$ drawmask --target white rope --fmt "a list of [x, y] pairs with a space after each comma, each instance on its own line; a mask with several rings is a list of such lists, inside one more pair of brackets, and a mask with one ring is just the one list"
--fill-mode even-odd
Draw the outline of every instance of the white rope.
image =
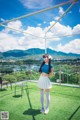
[[[49, 8], [45, 9], [35, 12], [29, 14], [16, 18], [15, 18], [11, 20], [10, 20], [0, 23], [0, 26], [2, 26], [12, 30], [15, 31], [27, 34], [32, 35], [32, 36], [44, 39], [44, 37], [40, 37], [27, 32], [13, 28], [10, 27], [2, 24], [7, 23], [12, 21], [17, 20], [18, 20], [22, 18], [23, 18], [36, 14], [50, 10], [54, 8], [56, 8], [69, 3], [72, 2], [73, 2], [73, 1], [73, 0], [71, 1], [69, 1], [55, 6], [53, 6]], [[74, 1], [74, 3], [71, 4], [71, 5], [59, 19], [51, 26], [50, 27], [46, 32], [46, 33], [59, 21], [69, 10], [71, 8], [77, 0], [74, 0]], [[45, 36], [46, 36], [46, 35], [45, 34]]]
[[14, 31], [19, 32], [25, 34], [23, 33], [27, 34], [32, 35], [30, 36], [37, 37], [43, 39], [44, 39], [44, 37], [40, 37], [27, 32], [13, 28], [10, 27], [2, 24], [0, 25], [6, 28], [10, 29]]
[[62, 17], [68, 12], [75, 3], [74, 1], [70, 6], [59, 18], [56, 22], [51, 25], [45, 33], [46, 35], [48, 31], [58, 22], [59, 22]]
[[[73, 0], [75, 1], [71, 3], [73, 4], [69, 5], [71, 6], [69, 7], [68, 8], [61, 16], [55, 23], [51, 25], [45, 33], [45, 38], [47, 33], [57, 22], [59, 22], [62, 17], [68, 12], [75, 3], [77, 0]], [[47, 53], [47, 50], [45, 46], [45, 53]], [[46, 37], [45, 39], [45, 45], [46, 43]]]
[[47, 38], [46, 36], [46, 39], [49, 39], [61, 37], [73, 36], [75, 36], [80, 35], [80, 33], [76, 34], [70, 34], [62, 35], [54, 36]]
[[[10, 22], [24, 18], [34, 15], [47, 11], [52, 9], [57, 8], [62, 6], [73, 2], [73, 0], [67, 2], [65, 2], [51, 7], [41, 10], [40, 10], [36, 12], [30, 13], [19, 17], [9, 20], [5, 21], [0, 23], [0, 25], [1, 27], [1, 24], [5, 24], [9, 22]], [[76, 2], [78, 0], [74, 0]]]

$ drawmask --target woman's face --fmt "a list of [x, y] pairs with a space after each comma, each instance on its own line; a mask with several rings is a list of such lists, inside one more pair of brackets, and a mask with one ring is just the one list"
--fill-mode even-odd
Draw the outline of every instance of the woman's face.
[[45, 63], [48, 63], [49, 61], [49, 60], [48, 56], [44, 56], [43, 58]]

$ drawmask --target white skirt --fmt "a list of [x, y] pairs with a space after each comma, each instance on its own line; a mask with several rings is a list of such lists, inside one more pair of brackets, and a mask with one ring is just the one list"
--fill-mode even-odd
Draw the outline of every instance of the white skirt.
[[43, 76], [41, 75], [38, 81], [38, 87], [42, 89], [48, 89], [52, 88], [52, 86], [50, 80], [47, 76]]

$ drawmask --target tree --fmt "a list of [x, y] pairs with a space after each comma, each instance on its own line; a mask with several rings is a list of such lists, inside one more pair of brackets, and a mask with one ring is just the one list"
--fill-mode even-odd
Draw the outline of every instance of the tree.
[[9, 81], [9, 82], [11, 86], [11, 90], [12, 88], [12, 83], [16, 81], [17, 81], [17, 80], [14, 75], [6, 74], [1, 78], [4, 80]]

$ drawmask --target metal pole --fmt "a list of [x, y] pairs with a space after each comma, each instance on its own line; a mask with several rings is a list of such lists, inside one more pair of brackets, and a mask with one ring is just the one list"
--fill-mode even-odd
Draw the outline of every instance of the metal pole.
[[40, 13], [45, 12], [49, 10], [53, 10], [52, 9], [60, 7], [66, 5], [70, 3], [77, 2], [79, 0], [73, 0], [75, 1], [70, 0], [72, 1], [68, 1], [54, 6], [47, 8], [45, 8], [45, 9], [34, 12], [28, 14], [15, 18], [14, 18], [10, 20], [5, 21], [0, 23], [0, 25], [1, 27], [1, 24], [5, 24], [16, 20], [20, 20], [20, 19], [24, 18], [35, 15]]
[[45, 54], [47, 54], [47, 44], [46, 37], [46, 33], [45, 35]]
[[59, 84], [61, 84], [61, 66], [60, 64], [59, 73]]
[[53, 27], [58, 23], [61, 19], [72, 7], [75, 3], [74, 1], [63, 14], [59, 17], [57, 21], [52, 24], [47, 30], [45, 33], [45, 34]]
[[56, 22], [51, 25], [45, 33], [45, 55], [47, 53], [47, 49], [46, 42], [46, 35], [49, 30], [53, 27], [54, 27], [56, 23], [60, 21], [60, 20], [71, 8], [75, 3], [77, 0], [73, 0], [75, 1], [73, 2], [72, 3], [68, 8], [61, 16], [60, 18], [59, 16], [59, 18]]

